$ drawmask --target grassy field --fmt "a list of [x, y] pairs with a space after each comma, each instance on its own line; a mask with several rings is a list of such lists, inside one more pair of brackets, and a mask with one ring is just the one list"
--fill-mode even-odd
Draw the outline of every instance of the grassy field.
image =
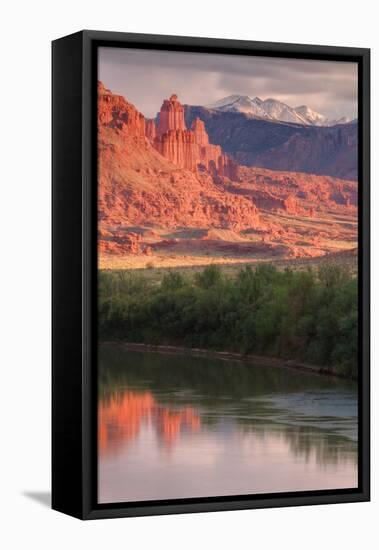
[[126, 269], [121, 267], [123, 263], [117, 263], [117, 258], [114, 259], [110, 267], [103, 268], [101, 271], [115, 271], [122, 272], [135, 271], [142, 274], [148, 279], [160, 283], [165, 275], [173, 270], [182, 273], [190, 278], [201, 272], [208, 265], [218, 265], [225, 275], [232, 277], [236, 277], [241, 269], [247, 266], [254, 268], [262, 264], [270, 264], [274, 266], [279, 270], [290, 269], [296, 271], [302, 271], [314, 268], [315, 269], [327, 264], [341, 267], [353, 276], [357, 275], [358, 268], [357, 259], [357, 251], [355, 250], [330, 255], [313, 258], [299, 258], [286, 260], [282, 259], [258, 260], [253, 260], [247, 261], [244, 258], [237, 262], [235, 260], [227, 262], [222, 258], [218, 261], [210, 257], [208, 262], [204, 263], [204, 258], [202, 258], [203, 263], [178, 266], [175, 265], [159, 267], [159, 263], [155, 263], [153, 258], [146, 258], [144, 267]]

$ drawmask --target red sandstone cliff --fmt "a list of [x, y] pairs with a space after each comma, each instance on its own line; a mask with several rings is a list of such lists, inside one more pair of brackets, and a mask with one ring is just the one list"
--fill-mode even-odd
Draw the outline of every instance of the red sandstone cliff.
[[[158, 132], [165, 154], [160, 153], [146, 136], [154, 136], [156, 129], [153, 121], [146, 122], [142, 114], [121, 96], [115, 95], [99, 83], [98, 94], [98, 160], [99, 188], [98, 203], [100, 250], [130, 253], [148, 253], [135, 233], [126, 231], [123, 227], [154, 224], [163, 227], [229, 227], [238, 228], [257, 227], [259, 223], [258, 211], [252, 199], [231, 193], [216, 183], [214, 177], [206, 170], [199, 172], [196, 167], [191, 146], [196, 145], [198, 155], [201, 148], [209, 148], [209, 166], [211, 161], [218, 162], [217, 171], [223, 169], [228, 160], [221, 154], [218, 158], [214, 152], [211, 160], [211, 153], [216, 146], [206, 144], [206, 132], [197, 124], [203, 145], [195, 144], [195, 132], [184, 129], [170, 129], [163, 133]], [[181, 111], [175, 102], [174, 115], [168, 108], [163, 128], [175, 124], [182, 125]], [[176, 137], [176, 154], [169, 146], [172, 135]]]
[[283, 211], [294, 216], [303, 215], [312, 216], [317, 212], [326, 212], [351, 216], [356, 214], [358, 199], [358, 187], [355, 181], [342, 180], [332, 177], [293, 172], [273, 171], [261, 168], [254, 168], [240, 167], [239, 174], [240, 181], [228, 184], [228, 190], [247, 196], [251, 196], [258, 208], [275, 212]]
[[98, 87], [98, 119], [99, 125], [106, 126], [134, 136], [144, 137], [146, 132], [145, 127], [145, 117], [140, 113], [129, 103], [121, 96], [112, 94], [110, 90], [106, 89], [100, 81]]

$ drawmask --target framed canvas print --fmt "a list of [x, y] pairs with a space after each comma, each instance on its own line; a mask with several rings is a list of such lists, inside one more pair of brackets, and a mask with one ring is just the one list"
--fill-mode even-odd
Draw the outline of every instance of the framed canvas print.
[[369, 49], [83, 31], [53, 42], [53, 465], [52, 490], [53, 508], [83, 519], [361, 501], [369, 500]]

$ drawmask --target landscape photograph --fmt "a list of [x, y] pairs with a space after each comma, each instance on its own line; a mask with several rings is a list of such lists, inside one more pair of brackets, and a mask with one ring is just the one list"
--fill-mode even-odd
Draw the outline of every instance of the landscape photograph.
[[98, 503], [107, 503], [315, 491], [356, 488], [358, 484], [358, 118], [358, 71], [356, 63], [273, 57], [228, 55], [102, 47], [98, 51], [97, 115], [98, 301]]

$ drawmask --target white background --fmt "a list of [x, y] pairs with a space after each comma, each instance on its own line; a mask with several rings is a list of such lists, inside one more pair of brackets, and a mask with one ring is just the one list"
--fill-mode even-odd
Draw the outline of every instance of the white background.
[[[378, 28], [374, 1], [290, 0], [249, 1], [237, 0], [193, 0], [185, 2], [165, 0], [19, 1], [3, 3], [1, 10], [0, 116], [1, 164], [0, 211], [2, 264], [0, 273], [1, 357], [0, 431], [1, 436], [0, 497], [0, 544], [5, 549], [21, 548], [58, 549], [81, 548], [149, 548], [160, 549], [227, 548], [334, 549], [378, 548], [378, 461], [376, 429], [379, 403], [376, 385], [376, 347], [373, 341], [373, 449], [373, 502], [312, 507], [83, 522], [52, 511], [40, 501], [46, 501], [50, 483], [50, 106], [50, 41], [83, 28], [122, 31], [367, 47], [372, 47], [372, 97], [374, 102], [378, 95]], [[372, 187], [373, 225], [373, 283], [377, 275], [378, 200], [377, 181], [378, 121], [375, 103], [373, 109]], [[377, 287], [373, 287], [373, 327], [377, 321]]]

